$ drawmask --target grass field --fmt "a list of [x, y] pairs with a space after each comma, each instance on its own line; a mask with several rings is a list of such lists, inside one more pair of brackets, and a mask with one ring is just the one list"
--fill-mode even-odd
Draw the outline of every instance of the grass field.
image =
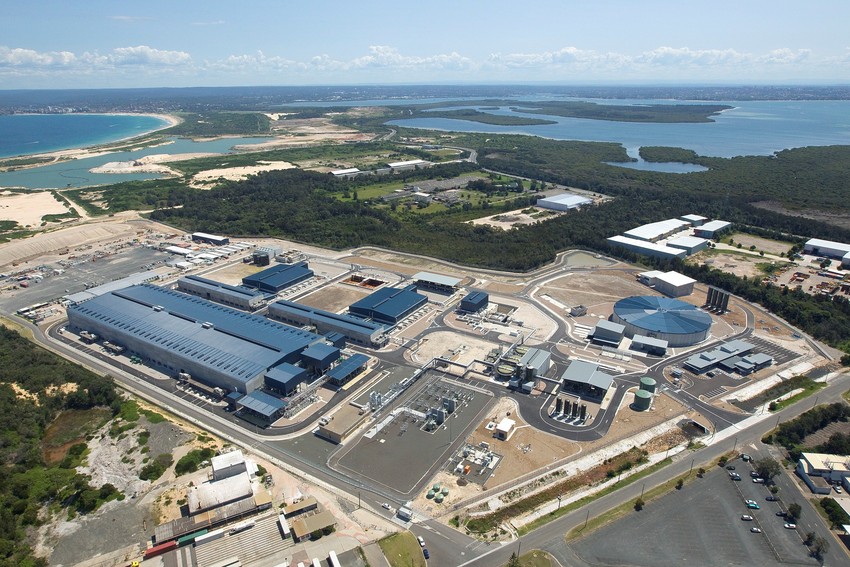
[[410, 531], [405, 531], [387, 537], [379, 541], [378, 543], [391, 567], [427, 567], [426, 561], [419, 545], [414, 535]]

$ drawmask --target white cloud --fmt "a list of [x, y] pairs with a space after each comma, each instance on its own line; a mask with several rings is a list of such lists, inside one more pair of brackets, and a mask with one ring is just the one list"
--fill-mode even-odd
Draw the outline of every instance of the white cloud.
[[169, 66], [184, 65], [191, 62], [191, 57], [187, 52], [160, 50], [142, 45], [140, 46], [118, 48], [107, 54], [106, 59], [110, 64], [117, 65], [140, 65]]
[[39, 52], [30, 49], [14, 48], [9, 48], [4, 46], [0, 46], [0, 67], [33, 67], [37, 68], [50, 67], [59, 67], [71, 65], [75, 62], [77, 58], [73, 53], [65, 51], [57, 52]]

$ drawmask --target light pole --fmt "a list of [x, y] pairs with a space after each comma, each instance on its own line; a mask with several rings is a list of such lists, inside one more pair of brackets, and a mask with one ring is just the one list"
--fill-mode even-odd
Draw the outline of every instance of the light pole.
[[689, 470], [688, 477], [691, 473], [694, 465], [695, 459], [692, 459], [692, 462]]
[[642, 485], [642, 488], [640, 497], [641, 501], [643, 498], [645, 487], [645, 481]]
[[558, 502], [558, 507], [556, 511], [558, 511], [559, 510], [561, 506], [562, 496], [557, 496]]
[[737, 445], [737, 436], [735, 436], [732, 450], [733, 454], [736, 449]]

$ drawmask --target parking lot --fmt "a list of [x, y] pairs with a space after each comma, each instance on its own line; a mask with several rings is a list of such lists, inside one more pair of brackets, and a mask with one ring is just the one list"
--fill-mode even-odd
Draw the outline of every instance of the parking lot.
[[[738, 482], [730, 480], [727, 471], [714, 467], [700, 480], [694, 474], [681, 490], [675, 490], [650, 503], [640, 512], [631, 512], [623, 519], [608, 525], [574, 544], [577, 553], [591, 563], [661, 567], [667, 566], [698, 565], [706, 567], [736, 565], [777, 565], [781, 564], [818, 565], [817, 561], [810, 557], [797, 531], [784, 528], [785, 519], [775, 514], [782, 509], [780, 503], [765, 501], [769, 493], [764, 485], [752, 483], [748, 473], [752, 468], [736, 459], [732, 464], [743, 478]], [[744, 503], [746, 499], [756, 500], [760, 510], [749, 510]], [[753, 516], [753, 521], [740, 520], [743, 513]], [[751, 533], [753, 526], [761, 529], [763, 533]]]
[[801, 356], [800, 354], [779, 346], [763, 338], [750, 335], [746, 340], [756, 346], [755, 352], [764, 353], [774, 358], [774, 366], [779, 366], [787, 363]]

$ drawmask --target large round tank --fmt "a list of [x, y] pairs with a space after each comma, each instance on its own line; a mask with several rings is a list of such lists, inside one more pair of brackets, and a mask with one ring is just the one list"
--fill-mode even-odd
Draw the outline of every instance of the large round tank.
[[510, 379], [513, 375], [515, 371], [516, 366], [506, 364], [502, 364], [497, 367], [497, 378], [505, 380]]
[[528, 347], [520, 345], [521, 346], [518, 346], [514, 349], [517, 354], [521, 355], [525, 355], [528, 351]]
[[433, 499], [435, 495], [435, 493], [433, 490], [429, 490], [425, 497], [428, 499]]
[[443, 496], [448, 496], [449, 492], [449, 488], [445, 487], [441, 490]]
[[652, 398], [652, 394], [648, 391], [639, 389], [635, 392], [633, 405], [635, 410], [640, 411], [645, 411], [649, 409], [651, 405]]
[[444, 499], [444, 496], [441, 494], [437, 494], [434, 499], [435, 502], [438, 503], [442, 503]]
[[640, 389], [654, 394], [656, 391], [656, 380], [650, 377], [646, 376], [640, 379]]
[[614, 304], [612, 322], [624, 325], [626, 335], [632, 339], [635, 335], [648, 336], [668, 341], [668, 347], [690, 346], [706, 339], [710, 331], [712, 320], [709, 314], [692, 305], [676, 299], [656, 296], [636, 296], [623, 299]]

